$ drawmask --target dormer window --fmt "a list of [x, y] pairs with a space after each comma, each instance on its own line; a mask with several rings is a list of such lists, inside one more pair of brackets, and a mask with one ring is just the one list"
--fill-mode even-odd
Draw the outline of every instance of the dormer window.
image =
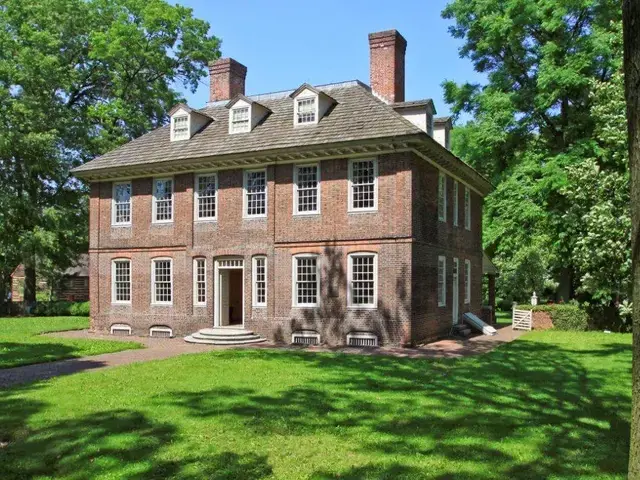
[[249, 106], [245, 107], [240, 107], [231, 109], [231, 118], [230, 133], [242, 133], [250, 131], [250, 127]]
[[297, 99], [297, 124], [303, 124], [316, 123], [316, 112], [317, 106], [315, 97], [305, 98]]
[[189, 115], [178, 115], [173, 117], [172, 122], [172, 128], [173, 140], [185, 140], [189, 138]]

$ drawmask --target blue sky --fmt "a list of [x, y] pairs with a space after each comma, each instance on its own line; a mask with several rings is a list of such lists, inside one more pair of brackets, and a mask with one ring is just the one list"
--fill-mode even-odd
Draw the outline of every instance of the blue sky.
[[[440, 14], [448, 0], [347, 1], [297, 2], [280, 0], [264, 1], [253, 0], [237, 1], [193, 0], [178, 0], [178, 3], [193, 8], [195, 16], [210, 22], [212, 34], [222, 39], [221, 53], [223, 57], [231, 57], [247, 66], [246, 94], [255, 94], [297, 88], [301, 83], [322, 84], [357, 79], [369, 84], [369, 68], [368, 33], [395, 28], [407, 39], [406, 68], [406, 100], [433, 98], [439, 115], [447, 115], [449, 110], [442, 97], [441, 83], [447, 78], [457, 82], [482, 80], [481, 75], [475, 72], [469, 60], [459, 58], [458, 50], [460, 42], [452, 38], [447, 30], [450, 22], [442, 19]], [[184, 92], [189, 104], [197, 108], [203, 106], [208, 99], [208, 81], [204, 80], [195, 94]]]

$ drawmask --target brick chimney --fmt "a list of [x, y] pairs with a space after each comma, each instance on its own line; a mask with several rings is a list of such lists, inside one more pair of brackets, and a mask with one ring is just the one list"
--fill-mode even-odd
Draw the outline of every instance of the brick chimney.
[[407, 42], [396, 29], [369, 34], [370, 58], [370, 85], [374, 94], [387, 103], [403, 102], [405, 98], [405, 54]]
[[210, 96], [209, 101], [212, 102], [222, 100], [229, 100], [238, 94], [245, 94], [245, 81], [247, 68], [243, 65], [231, 58], [223, 58], [209, 63], [210, 81]]

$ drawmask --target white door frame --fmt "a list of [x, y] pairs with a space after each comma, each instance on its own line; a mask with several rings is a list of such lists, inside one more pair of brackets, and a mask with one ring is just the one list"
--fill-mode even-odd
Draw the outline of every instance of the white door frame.
[[459, 322], [459, 258], [453, 258], [452, 275], [452, 321], [453, 325], [457, 325]]
[[[221, 308], [220, 295], [221, 286], [220, 277], [220, 270], [242, 270], [242, 321], [241, 328], [244, 328], [245, 320], [245, 296], [244, 273], [244, 259], [241, 257], [229, 257], [225, 258], [216, 259], [214, 263], [214, 327], [223, 327], [220, 324], [220, 306]], [[233, 325], [234, 328], [239, 326]]]

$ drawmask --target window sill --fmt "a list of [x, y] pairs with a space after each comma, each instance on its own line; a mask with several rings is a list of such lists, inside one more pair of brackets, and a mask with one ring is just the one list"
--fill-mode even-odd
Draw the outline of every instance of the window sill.
[[374, 209], [368, 209], [348, 210], [348, 214], [352, 215], [353, 214], [357, 214], [355, 215], [362, 214], [373, 214], [378, 213], [378, 209], [376, 208]]
[[267, 307], [267, 305], [252, 305], [252, 308], [257, 309], [266, 309]]
[[248, 215], [243, 216], [243, 220], [265, 220], [267, 219], [267, 215], [266, 214], [264, 215], [256, 215], [246, 216]]
[[438, 304], [438, 308], [446, 308], [447, 305], [445, 304]]
[[301, 213], [299, 212], [293, 213], [293, 217], [303, 217], [301, 218], [310, 217], [320, 217], [321, 213], [318, 211], [315, 212], [309, 212]]
[[172, 307], [173, 305], [172, 301], [171, 303], [151, 303], [150, 305], [153, 307]]
[[207, 306], [207, 304], [194, 304], [193, 306], [197, 308], [206, 308]]
[[297, 309], [315, 309], [319, 308], [319, 305], [317, 304], [313, 305], [292, 305], [292, 308]]
[[377, 305], [369, 305], [371, 306], [363, 305], [348, 305], [347, 308], [349, 310], [354, 310], [352, 311], [359, 310], [376, 310], [378, 309]]
[[200, 224], [216, 223], [218, 222], [217, 218], [207, 218], [203, 219], [195, 219], [193, 223]]
[[131, 228], [132, 226], [132, 224], [131, 223], [127, 223], [117, 224], [112, 223], [111, 226], [113, 228]]
[[113, 302], [112, 300], [111, 305], [114, 306], [125, 306], [129, 307], [133, 304], [130, 302]]
[[173, 225], [173, 220], [167, 220], [165, 221], [152, 221], [151, 224], [153, 225], [157, 225], [161, 226], [166, 225]]

